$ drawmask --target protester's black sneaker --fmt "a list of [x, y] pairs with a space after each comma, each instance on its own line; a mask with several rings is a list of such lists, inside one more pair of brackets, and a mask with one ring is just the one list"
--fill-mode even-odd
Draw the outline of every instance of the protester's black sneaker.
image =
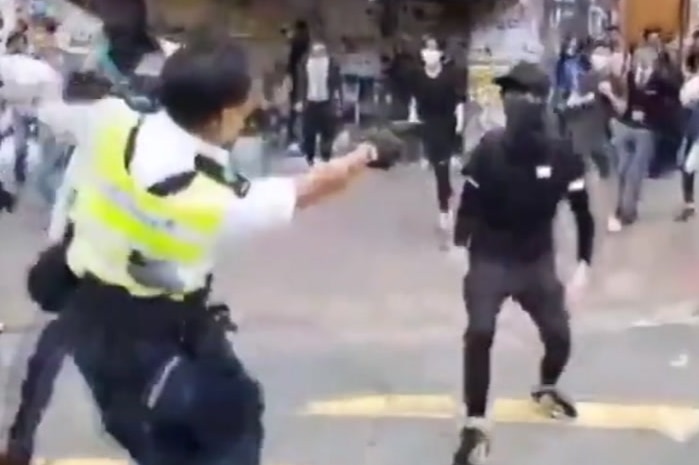
[[481, 465], [485, 463], [490, 453], [491, 438], [489, 431], [489, 424], [486, 419], [479, 417], [470, 417], [466, 419], [465, 424], [460, 433], [460, 443], [458, 448], [454, 455], [453, 461], [453, 465]]
[[16, 200], [15, 196], [6, 190], [4, 188], [0, 182], [0, 211], [13, 212], [15, 208]]
[[574, 401], [554, 386], [541, 386], [534, 389], [531, 394], [532, 398], [542, 409], [546, 415], [556, 419], [572, 419], [577, 418], [578, 414]]
[[689, 220], [694, 217], [696, 212], [694, 207], [692, 206], [684, 206], [680, 212], [679, 212], [675, 218], [676, 223], [677, 222], [686, 222]]

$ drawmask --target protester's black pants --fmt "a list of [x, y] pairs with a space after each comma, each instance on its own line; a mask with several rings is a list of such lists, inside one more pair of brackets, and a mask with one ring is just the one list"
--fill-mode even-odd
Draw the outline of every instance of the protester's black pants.
[[455, 133], [455, 121], [450, 118], [445, 118], [444, 120], [432, 121], [428, 121], [423, 124], [422, 131], [423, 131], [422, 138], [425, 154], [431, 166], [435, 176], [437, 199], [440, 212], [445, 213], [449, 211], [449, 207], [450, 199], [453, 193], [450, 176], [450, 162], [454, 147]]
[[685, 204], [694, 204], [694, 186], [695, 176], [694, 172], [687, 172], [684, 170], [682, 170], [681, 180], [682, 186], [682, 190], [683, 200]]
[[540, 368], [540, 381], [542, 385], [555, 385], [560, 377], [569, 358], [571, 342], [569, 322], [564, 300], [564, 289], [556, 273], [553, 255], [547, 255], [534, 261], [525, 263], [508, 262], [475, 256], [471, 257], [469, 270], [464, 280], [463, 294], [468, 316], [468, 325], [465, 333], [463, 358], [464, 366], [464, 400], [469, 416], [485, 416], [490, 378], [490, 353], [496, 329], [496, 320], [504, 301], [512, 297], [531, 318], [537, 327], [544, 346], [544, 355]]
[[298, 86], [297, 78], [291, 74], [291, 88], [289, 92], [289, 107], [290, 105], [288, 116], [286, 123], [287, 137], [287, 143], [291, 144], [297, 141], [298, 137], [297, 130], [297, 122], [299, 114], [295, 108], [297, 102]]
[[676, 168], [677, 160], [677, 153], [681, 143], [682, 137], [674, 130], [661, 129], [654, 132], [654, 153], [649, 166], [649, 173], [651, 177], [656, 177], [661, 176], [671, 171]]
[[[65, 321], [59, 316], [48, 323], [41, 332], [28, 359], [22, 358], [19, 362], [26, 365], [26, 373], [21, 387], [20, 402], [8, 432], [7, 455], [19, 464], [30, 463], [33, 453], [36, 433], [44, 413], [51, 399], [55, 380], [61, 368], [63, 360], [70, 351], [70, 340]], [[52, 246], [43, 251], [28, 274], [27, 290], [34, 303], [48, 313], [59, 314], [78, 284], [78, 280], [67, 267], [65, 260], [66, 245], [72, 236], [72, 226], [68, 227], [64, 242]]]
[[306, 102], [303, 112], [303, 137], [302, 148], [309, 162], [313, 162], [316, 154], [316, 142], [318, 137], [320, 137], [320, 154], [323, 161], [328, 161], [331, 156], [332, 146], [335, 133], [336, 122], [332, 104], [329, 100], [322, 102]]

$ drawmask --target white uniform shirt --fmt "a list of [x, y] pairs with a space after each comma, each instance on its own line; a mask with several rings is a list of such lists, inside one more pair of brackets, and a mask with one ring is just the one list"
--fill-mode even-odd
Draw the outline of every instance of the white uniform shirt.
[[313, 102], [324, 102], [329, 100], [328, 78], [329, 68], [329, 57], [310, 57], [307, 61], [306, 67], [308, 86], [307, 100]]
[[[178, 127], [165, 112], [161, 112], [145, 117], [138, 135], [130, 168], [133, 178], [145, 188], [174, 175], [193, 170], [195, 157], [199, 154], [210, 158], [224, 166], [228, 163], [229, 153], [223, 149], [205, 142]], [[238, 237], [263, 229], [286, 224], [291, 221], [296, 205], [296, 192], [293, 178], [272, 177], [252, 181], [247, 195], [241, 198], [230, 190], [229, 206], [221, 233], [223, 237]], [[110, 98], [88, 105], [68, 105], [73, 116], [57, 118], [61, 111], [59, 107], [45, 108], [39, 112], [41, 120], [59, 132], [69, 130], [76, 138], [78, 145], [70, 164], [75, 166], [66, 179], [69, 197], [75, 182], [83, 175], [83, 165], [92, 152], [93, 136], [97, 125], [107, 117], [114, 119], [118, 112], [131, 110], [121, 100]], [[57, 203], [55, 215], [57, 223], [66, 223], [66, 206], [59, 207]], [[50, 238], [59, 241], [64, 229], [56, 227]]]
[[0, 29], [0, 52], [3, 53], [6, 49], [6, 44], [9, 37], [11, 35], [17, 24], [17, 5], [15, 0], [0, 0], [0, 15], [2, 18], [2, 26]]

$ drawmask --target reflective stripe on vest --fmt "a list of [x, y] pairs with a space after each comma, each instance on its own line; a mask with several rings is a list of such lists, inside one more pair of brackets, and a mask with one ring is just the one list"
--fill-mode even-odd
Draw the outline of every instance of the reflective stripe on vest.
[[[96, 154], [90, 159], [89, 175], [78, 181], [77, 196], [71, 214], [75, 227], [75, 238], [69, 251], [69, 265], [78, 274], [89, 273], [106, 282], [128, 288], [135, 295], [153, 295], [195, 290], [210, 270], [214, 247], [231, 196], [228, 188], [201, 174], [196, 174], [186, 188], [167, 196], [157, 196], [136, 184], [129, 173], [125, 154], [133, 124], [110, 124], [102, 130], [96, 140]], [[182, 269], [182, 284], [158, 284], [159, 278], [146, 286], [133, 270], [137, 265], [133, 259], [134, 255], [155, 265], [158, 271], [170, 266], [170, 271]], [[151, 156], [167, 156], [167, 153], [156, 153]]]

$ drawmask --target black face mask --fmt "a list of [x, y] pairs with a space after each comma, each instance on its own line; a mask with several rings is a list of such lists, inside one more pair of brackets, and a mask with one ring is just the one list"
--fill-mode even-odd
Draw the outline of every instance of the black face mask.
[[545, 127], [545, 119], [546, 103], [543, 101], [532, 101], [520, 95], [503, 95], [503, 101], [504, 111], [506, 118], [506, 132], [511, 135], [518, 138], [525, 138], [542, 133]]

